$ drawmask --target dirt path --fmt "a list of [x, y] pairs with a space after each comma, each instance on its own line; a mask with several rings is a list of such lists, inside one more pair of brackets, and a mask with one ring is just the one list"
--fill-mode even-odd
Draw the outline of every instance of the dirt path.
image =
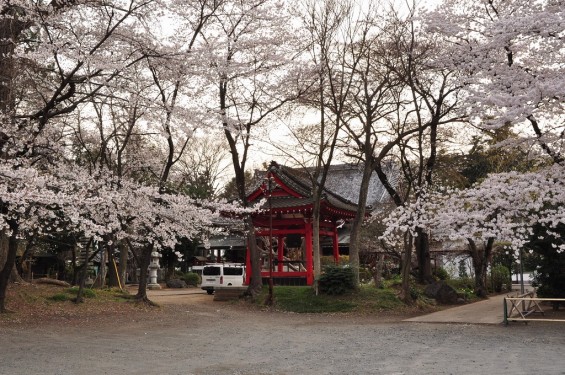
[[488, 373], [505, 374], [565, 374], [565, 325], [541, 324], [502, 326], [383, 322], [376, 318], [345, 315], [318, 315], [255, 311], [227, 302], [213, 302], [213, 297], [194, 289], [170, 293], [151, 291], [151, 298], [165, 305], [159, 314], [122, 317], [114, 321], [95, 322], [78, 327], [54, 324], [39, 327], [21, 326], [0, 327], [0, 374], [170, 374], [234, 374], [466, 374]]

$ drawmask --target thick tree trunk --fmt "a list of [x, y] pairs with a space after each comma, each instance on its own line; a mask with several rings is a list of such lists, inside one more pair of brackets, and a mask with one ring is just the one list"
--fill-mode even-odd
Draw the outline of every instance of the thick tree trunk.
[[418, 282], [422, 284], [432, 283], [434, 281], [433, 278], [431, 264], [431, 259], [429, 245], [429, 238], [428, 234], [424, 232], [419, 228], [417, 230], [417, 236], [415, 239], [415, 246], [418, 264]]
[[83, 296], [83, 291], [85, 286], [85, 282], [88, 272], [88, 265], [90, 256], [89, 251], [89, 250], [93, 243], [93, 238], [90, 238], [88, 242], [85, 247], [84, 258], [84, 262], [82, 266], [82, 270], [79, 282], [79, 289], [77, 295], [78, 296], [74, 299], [75, 303], [81, 303], [84, 301]]
[[402, 266], [401, 270], [402, 280], [402, 287], [403, 299], [406, 304], [411, 304], [413, 301], [410, 291], [410, 279], [412, 264], [412, 256], [413, 238], [410, 233], [406, 232], [404, 236], [404, 251], [402, 259]]
[[0, 20], [0, 113], [10, 114], [14, 108], [15, 100], [13, 93], [13, 80], [15, 75], [15, 71], [13, 55], [15, 47], [15, 43], [14, 42], [21, 31], [21, 22], [14, 18], [6, 17], [3, 13], [3, 17]]
[[254, 297], [260, 293], [262, 289], [261, 262], [260, 252], [257, 246], [255, 233], [255, 229], [253, 225], [251, 217], [247, 217], [245, 220], [248, 232], [247, 239], [248, 246], [250, 253], [251, 266], [251, 270], [246, 270], [246, 272], [251, 272], [250, 283], [246, 292], [247, 295]]
[[100, 266], [98, 275], [94, 286], [98, 288], [102, 288], [105, 287], [106, 283], [107, 269], [107, 255], [106, 246], [101, 246], [100, 249]]
[[350, 235], [349, 258], [351, 266], [354, 272], [354, 280], [355, 286], [359, 286], [359, 251], [360, 243], [359, 239], [360, 235], [360, 231], [365, 217], [365, 209], [367, 202], [368, 189], [373, 170], [373, 169], [369, 162], [365, 162], [359, 194], [358, 208], [355, 217], [353, 221]]
[[151, 260], [151, 254], [153, 250], [153, 245], [151, 244], [143, 247], [140, 258], [140, 275], [139, 282], [138, 291], [135, 297], [138, 301], [150, 302], [147, 296], [147, 289], [148, 281], [147, 283], [148, 275], [148, 268], [150, 264]]
[[469, 238], [468, 241], [470, 253], [473, 263], [473, 267], [475, 274], [475, 294], [479, 297], [484, 298], [488, 298], [488, 291], [486, 281], [488, 263], [494, 242], [494, 239], [490, 239], [484, 244], [482, 249], [477, 246], [474, 240]]
[[122, 287], [125, 287], [127, 280], [128, 258], [128, 249], [127, 244], [122, 241], [121, 241], [118, 246], [119, 246], [119, 253], [120, 251], [119, 260], [119, 270], [118, 268], [119, 276]]
[[375, 271], [374, 269], [373, 276], [374, 282], [376, 287], [380, 287], [381, 285], [382, 280], [382, 276], [384, 265], [385, 254], [383, 253], [378, 253], [376, 256], [375, 267]]
[[165, 281], [167, 282], [170, 280], [175, 278], [175, 261], [170, 257], [166, 265]]
[[18, 223], [10, 219], [8, 222], [12, 234], [9, 236], [7, 250], [4, 264], [0, 264], [2, 267], [0, 271], [0, 313], [4, 313], [7, 312], [5, 304], [6, 298], [7, 289], [11, 273], [15, 263], [18, 246], [18, 242], [17, 238], [19, 226]]

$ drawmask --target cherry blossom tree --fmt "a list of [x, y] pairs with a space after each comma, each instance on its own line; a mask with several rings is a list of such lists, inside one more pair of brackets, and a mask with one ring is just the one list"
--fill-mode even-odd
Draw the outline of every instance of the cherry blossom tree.
[[[80, 105], [95, 95], [124, 69], [135, 64], [152, 52], [145, 35], [142, 31], [145, 14], [157, 3], [152, 1], [120, 0], [104, 2], [60, 1], [45, 2], [23, 1], [14, 2], [2, 0], [0, 4], [0, 44], [2, 53], [0, 59], [0, 152], [3, 157], [3, 167], [16, 171], [25, 170], [31, 165], [35, 168], [46, 168], [51, 159], [62, 151], [59, 129], [53, 125], [56, 119], [71, 113]], [[0, 200], [3, 218], [2, 226], [7, 228], [10, 237], [6, 260], [0, 272], [0, 294], [4, 295], [8, 278], [12, 268], [20, 229], [20, 220], [32, 207], [15, 211], [10, 209], [14, 204], [9, 194], [17, 191], [15, 185], [8, 185], [9, 179], [5, 179], [6, 193]]]
[[[190, 130], [181, 129], [177, 118], [188, 117], [179, 104], [181, 82], [179, 78], [190, 72], [198, 71], [198, 67], [186, 67], [199, 59], [187, 59], [202, 29], [221, 2], [217, 1], [171, 2], [167, 4], [157, 1], [117, 0], [102, 2], [69, 1], [45, 3], [1, 1], [0, 25], [2, 40], [0, 105], [1, 113], [0, 144], [6, 178], [2, 180], [2, 193], [0, 200], [2, 218], [0, 225], [9, 231], [10, 239], [7, 261], [0, 273], [0, 294], [4, 296], [8, 276], [13, 264], [17, 239], [33, 230], [40, 233], [54, 229], [57, 225], [44, 226], [33, 224], [32, 218], [50, 217], [48, 212], [53, 211], [65, 218], [58, 221], [71, 233], [110, 242], [127, 238], [131, 244], [144, 244], [154, 249], [172, 245], [176, 238], [184, 236], [191, 238], [202, 231], [200, 223], [207, 222], [210, 210], [200, 209], [202, 203], [167, 193], [165, 187], [173, 166], [183, 152]], [[124, 173], [123, 164], [125, 153], [134, 137], [141, 141], [139, 123], [143, 121], [162, 124], [159, 134], [164, 136], [168, 150], [165, 164], [158, 174], [159, 197], [154, 190], [129, 179], [136, 174]], [[69, 164], [65, 133], [71, 123], [83, 155], [89, 152], [87, 173]], [[188, 38], [160, 43], [163, 30], [156, 32], [157, 17], [164, 14], [175, 19], [175, 25], [186, 26], [179, 36]], [[97, 150], [87, 150], [84, 136], [91, 137], [98, 129], [99, 137]], [[141, 86], [137, 91], [125, 77], [135, 72]], [[163, 116], [147, 117], [153, 113], [150, 103], [160, 103]], [[51, 181], [34, 189], [33, 175]], [[89, 129], [84, 119], [93, 115], [97, 118], [95, 127]], [[110, 142], [114, 142], [116, 155], [115, 164], [111, 161]], [[149, 79], [154, 84], [153, 91], [142, 85]], [[53, 200], [48, 203], [49, 189], [55, 192]], [[122, 106], [108, 109], [111, 101]], [[151, 145], [155, 138], [140, 144]], [[113, 117], [114, 126], [106, 126]], [[170, 70], [176, 63], [180, 69]], [[46, 190], [45, 197], [40, 197], [42, 190]], [[144, 62], [145, 70], [137, 68]], [[29, 185], [30, 189], [17, 189]]]
[[[210, 68], [202, 75], [206, 80], [209, 94], [215, 97], [214, 104], [207, 107], [216, 124], [220, 125], [228, 144], [240, 203], [247, 207], [246, 194], [245, 173], [255, 130], [264, 123], [278, 110], [301, 95], [303, 91], [300, 79], [301, 70], [295, 59], [298, 53], [297, 49], [300, 45], [291, 28], [292, 21], [286, 3], [270, 0], [234, 0], [223, 3], [220, 8], [213, 27], [205, 35], [206, 41], [205, 52], [202, 56], [209, 64]], [[251, 254], [252, 276], [248, 291], [252, 295], [257, 295], [261, 288], [260, 261], [251, 220], [247, 218], [248, 243]]]
[[[442, 7], [425, 15], [424, 25], [447, 47], [446, 53], [438, 57], [437, 63], [446, 68], [457, 71], [464, 98], [462, 109], [473, 125], [483, 129], [512, 129], [518, 136], [505, 141], [505, 147], [521, 147], [534, 156], [538, 166], [535, 172], [521, 173], [513, 172], [489, 175], [482, 183], [466, 190], [426, 195], [412, 209], [402, 208], [391, 217], [391, 231], [387, 232], [386, 237], [395, 230], [411, 228], [420, 223], [436, 238], [465, 240], [474, 256], [475, 268], [480, 275], [484, 275], [486, 260], [496, 241], [505, 242], [515, 251], [525, 245], [535, 226], [542, 225], [555, 235], [553, 245], [557, 251], [562, 251], [562, 240], [555, 230], [562, 221], [563, 148], [564, 132], [562, 106], [563, 86], [563, 51], [561, 47], [565, 29], [562, 22], [565, 6], [559, 2], [498, 1], [492, 0], [478, 2], [453, 0], [445, 2]], [[484, 296], [486, 289], [483, 281], [477, 279], [477, 293]]]
[[459, 70], [467, 93], [467, 112], [476, 125], [488, 129], [511, 125], [517, 129], [521, 135], [520, 143], [527, 147], [532, 147], [559, 163], [563, 161], [562, 155], [565, 127], [562, 120], [564, 76], [562, 40], [565, 32], [563, 21], [565, 6], [561, 2], [549, 1], [532, 2], [524, 0], [500, 1], [476, 1], [447, 0], [439, 10], [426, 15], [427, 28], [441, 38], [449, 49], [441, 60], [444, 65]]
[[[0, 218], [2, 224], [18, 218], [17, 233], [13, 233], [10, 237], [16, 239], [34, 233], [38, 235], [64, 231], [94, 240], [107, 242], [109, 238], [119, 241], [126, 240], [134, 245], [145, 246], [157, 251], [163, 248], [174, 248], [178, 238], [198, 238], [211, 226], [211, 220], [218, 215], [220, 209], [232, 209], [217, 205], [213, 207], [193, 200], [183, 195], [171, 194], [163, 194], [158, 187], [142, 186], [134, 182], [117, 178], [108, 173], [91, 174], [82, 169], [71, 166], [60, 167], [65, 164], [59, 164], [57, 168], [43, 174], [34, 168], [2, 168], [2, 178], [7, 183], [0, 185], [0, 194], [3, 204], [3, 213]], [[0, 295], [2, 304], [6, 295]]]
[[557, 164], [536, 172], [523, 173], [513, 172], [493, 174], [480, 184], [470, 189], [439, 191], [421, 194], [419, 199], [412, 205], [397, 209], [387, 220], [388, 227], [383, 237], [389, 241], [399, 241], [398, 234], [407, 230], [416, 235], [416, 228], [421, 227], [436, 240], [445, 241], [462, 241], [467, 244], [472, 257], [475, 270], [476, 291], [477, 295], [486, 296], [486, 286], [485, 281], [487, 265], [495, 243], [503, 244], [519, 259], [519, 252], [531, 240], [535, 226], [540, 225], [546, 228], [549, 237], [553, 236], [553, 246], [556, 252], [565, 252], [565, 242], [557, 230], [558, 226], [563, 224], [565, 217], [565, 182], [562, 178], [564, 170], [563, 166]]

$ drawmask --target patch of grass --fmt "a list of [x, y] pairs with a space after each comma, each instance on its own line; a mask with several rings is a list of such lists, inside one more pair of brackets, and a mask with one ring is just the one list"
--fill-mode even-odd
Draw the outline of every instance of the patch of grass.
[[367, 313], [396, 310], [402, 310], [406, 305], [398, 297], [395, 290], [392, 288], [376, 288], [370, 285], [362, 285], [352, 296], [357, 302], [359, 311]]
[[346, 300], [340, 296], [333, 296], [321, 295], [315, 296], [312, 287], [292, 287], [280, 286], [274, 288], [275, 305], [278, 309], [286, 311], [301, 313], [314, 313], [337, 312], [345, 312], [350, 311], [356, 307], [354, 303]]
[[[392, 288], [378, 288], [368, 285], [362, 285], [358, 289], [342, 295], [337, 296], [333, 295], [314, 295], [312, 287], [287, 287], [279, 286], [274, 288], [275, 307], [280, 310], [301, 313], [319, 313], [350, 312], [369, 313], [385, 311], [402, 310], [405, 308], [405, 304], [397, 297], [396, 291]], [[263, 295], [258, 299], [262, 301], [266, 300], [266, 291], [264, 288]]]
[[[83, 288], [83, 296], [86, 298], [96, 298], [97, 296], [96, 292], [92, 289], [87, 288]], [[78, 294], [79, 289], [80, 288], [75, 286], [68, 289], [67, 288], [67, 293], [71, 294], [75, 296]]]
[[47, 298], [48, 300], [58, 302], [62, 302], [70, 300], [71, 298], [68, 294], [64, 293], [57, 293]]

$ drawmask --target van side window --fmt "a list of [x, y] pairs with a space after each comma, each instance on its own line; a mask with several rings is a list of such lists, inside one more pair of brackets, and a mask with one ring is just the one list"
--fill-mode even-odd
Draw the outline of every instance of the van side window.
[[243, 275], [243, 268], [237, 267], [224, 267], [224, 275], [229, 276], [239, 276]]
[[220, 267], [216, 267], [208, 266], [203, 268], [203, 275], [208, 276], [218, 276], [221, 274], [221, 270]]

